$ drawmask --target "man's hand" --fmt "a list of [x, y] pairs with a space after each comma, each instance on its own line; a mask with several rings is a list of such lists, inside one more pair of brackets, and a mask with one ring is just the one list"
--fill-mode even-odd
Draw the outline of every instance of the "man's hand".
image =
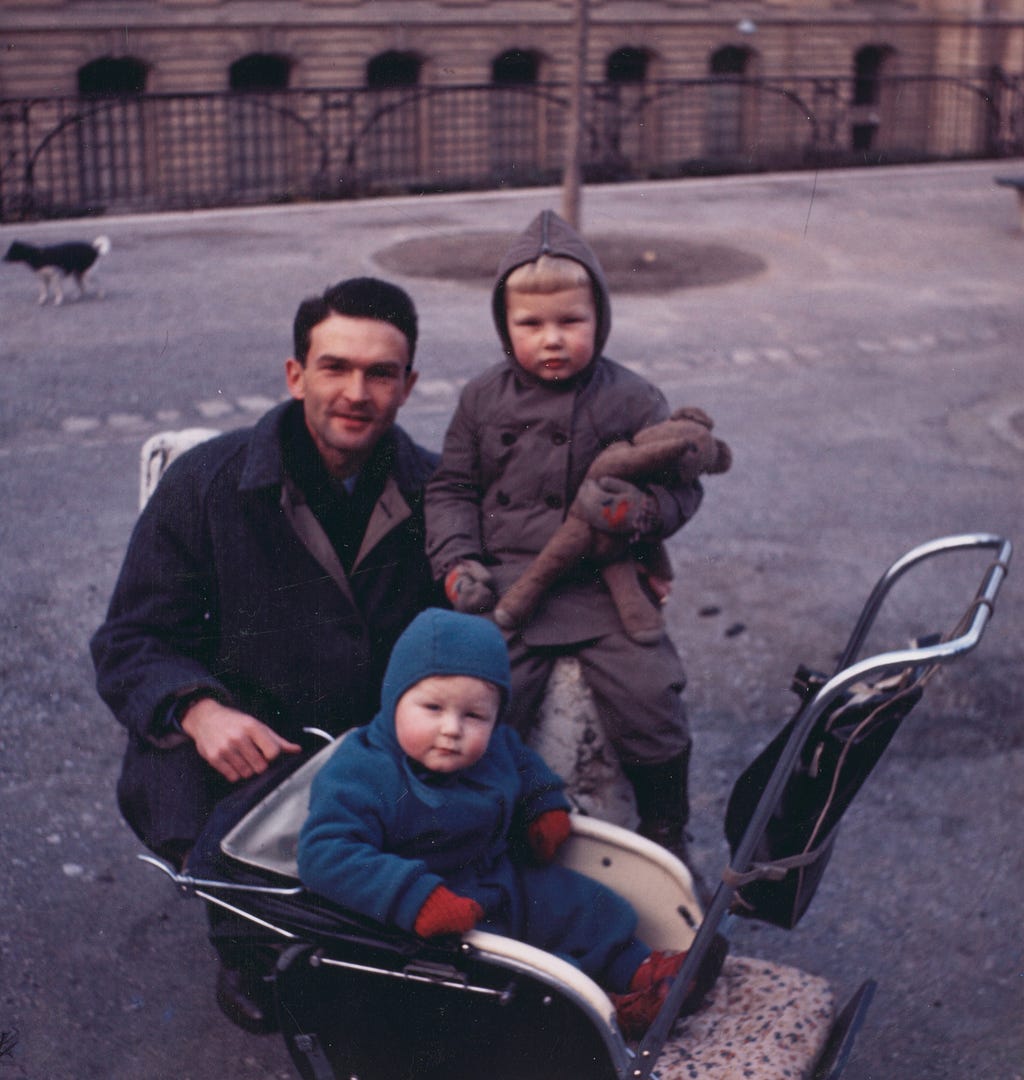
[[231, 783], [265, 772], [270, 762], [283, 753], [296, 753], [302, 751], [300, 746], [284, 739], [266, 725], [252, 716], [204, 697], [188, 708], [180, 722], [181, 728], [194, 742], [201, 757]]

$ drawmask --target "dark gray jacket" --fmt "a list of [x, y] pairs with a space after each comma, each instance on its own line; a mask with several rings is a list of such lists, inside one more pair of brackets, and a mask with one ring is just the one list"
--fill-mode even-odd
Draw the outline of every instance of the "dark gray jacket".
[[[502, 592], [514, 582], [561, 523], [592, 460], [609, 443], [632, 437], [639, 429], [668, 417], [666, 398], [652, 384], [601, 354], [611, 323], [608, 289], [599, 263], [586, 242], [559, 217], [547, 210], [513, 243], [500, 266], [492, 304], [495, 322], [507, 358], [466, 384], [445, 439], [441, 463], [427, 490], [427, 550], [437, 578], [461, 558], [476, 558], [489, 566]], [[512, 269], [545, 253], [573, 258], [589, 271], [597, 307], [596, 358], [574, 379], [564, 383], [544, 382], [524, 370], [511, 355], [505, 319], [504, 283]], [[572, 644], [622, 628], [597, 567], [586, 564], [549, 594], [521, 635], [529, 645]], [[647, 488], [657, 500], [662, 521], [661, 537], [673, 533], [697, 511], [702, 495], [701, 486], [668, 476]]]
[[169, 707], [182, 692], [201, 689], [265, 722], [285, 738], [296, 740], [305, 725], [336, 732], [367, 723], [376, 710], [380, 683], [390, 650], [407, 623], [436, 596], [423, 550], [422, 490], [437, 459], [396, 427], [378, 446], [374, 459], [388, 473], [351, 572], [346, 576], [325, 533], [283, 467], [281, 438], [287, 417], [294, 425], [299, 403], [288, 403], [272, 410], [253, 428], [230, 432], [192, 449], [170, 466], [136, 525], [106, 619], [91, 642], [99, 692], [130, 735], [118, 796], [125, 816], [147, 844], [155, 849], [194, 837], [225, 786], [218, 775], [198, 757], [189, 739], [168, 724]]

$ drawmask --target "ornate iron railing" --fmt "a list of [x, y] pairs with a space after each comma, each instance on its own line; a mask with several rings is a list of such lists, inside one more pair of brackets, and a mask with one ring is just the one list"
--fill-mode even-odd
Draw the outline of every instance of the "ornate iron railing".
[[[550, 84], [298, 90], [276, 92], [0, 99], [0, 221], [132, 211], [145, 211], [551, 183], [560, 177], [569, 100], [566, 86]], [[976, 77], [879, 77], [866, 94], [853, 77], [745, 78], [729, 76], [670, 81], [592, 84], [588, 88], [584, 111], [584, 172], [591, 182], [775, 169], [794, 169], [1017, 155], [1024, 153], [1024, 76], [999, 73]]]

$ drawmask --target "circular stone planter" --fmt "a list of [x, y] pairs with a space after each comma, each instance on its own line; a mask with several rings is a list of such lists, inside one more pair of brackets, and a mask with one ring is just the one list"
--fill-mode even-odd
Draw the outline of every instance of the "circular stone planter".
[[[767, 269], [767, 264], [757, 255], [723, 244], [685, 241], [657, 236], [603, 234], [587, 238], [603, 266], [612, 294], [634, 292], [652, 293], [722, 285], [758, 275]], [[452, 280], [490, 288], [494, 281], [497, 266], [515, 234], [495, 232], [437, 233], [402, 241], [377, 252], [374, 258], [383, 269], [409, 276]]]

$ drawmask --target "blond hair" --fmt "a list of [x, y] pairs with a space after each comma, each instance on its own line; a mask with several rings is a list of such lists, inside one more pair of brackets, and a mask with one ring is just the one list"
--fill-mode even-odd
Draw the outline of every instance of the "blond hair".
[[579, 287], [592, 288], [592, 284], [589, 274], [582, 264], [571, 258], [546, 254], [541, 254], [538, 258], [515, 268], [505, 280], [505, 290], [528, 294], [548, 294]]

